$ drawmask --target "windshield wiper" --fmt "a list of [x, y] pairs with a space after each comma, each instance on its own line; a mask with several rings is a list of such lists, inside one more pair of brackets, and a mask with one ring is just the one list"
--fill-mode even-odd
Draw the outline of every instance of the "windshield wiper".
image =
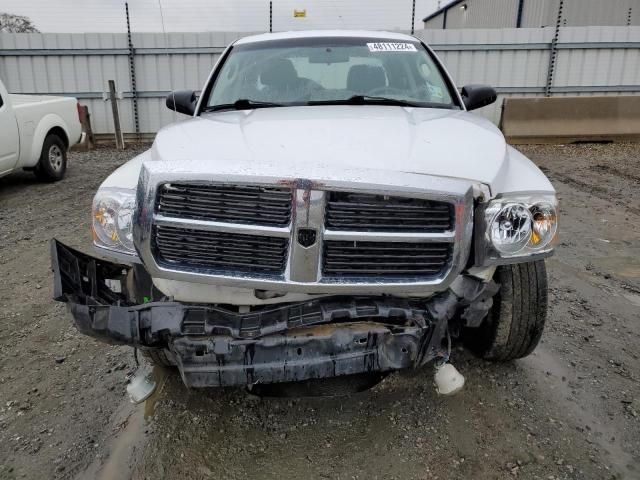
[[206, 112], [224, 110], [243, 110], [259, 108], [280, 107], [285, 105], [278, 103], [257, 101], [249, 99], [238, 99], [233, 103], [216, 105], [204, 107], [201, 111]]
[[385, 97], [365, 95], [354, 95], [346, 99], [322, 100], [310, 101], [306, 104], [311, 106], [318, 105], [392, 105], [396, 106], [419, 107], [423, 105], [409, 101]]

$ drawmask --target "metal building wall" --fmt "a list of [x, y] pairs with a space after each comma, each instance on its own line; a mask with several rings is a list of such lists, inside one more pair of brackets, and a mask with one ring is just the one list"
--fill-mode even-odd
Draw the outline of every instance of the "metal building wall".
[[627, 22], [629, 9], [636, 10], [640, 10], [640, 0], [565, 0], [564, 5], [563, 17], [566, 21], [565, 25], [572, 26], [604, 25], [613, 26], [626, 26]]
[[[640, 0], [564, 0], [563, 15], [563, 26], [640, 26]], [[516, 26], [517, 10], [519, 0], [468, 0], [447, 9], [446, 15], [446, 28], [509, 28]], [[559, 0], [524, 0], [522, 23], [522, 28], [554, 27], [557, 19]], [[445, 28], [443, 24], [445, 14], [441, 13], [424, 24], [425, 28]], [[461, 8], [464, 4], [468, 5], [466, 10]]]
[[[563, 7], [563, 26], [625, 26], [629, 24], [635, 26], [640, 25], [640, 0], [564, 0]], [[522, 26], [530, 28], [555, 26], [558, 12], [559, 0], [525, 0], [523, 12], [523, 21]]]
[[[1, 34], [0, 39], [0, 76], [10, 92], [21, 93], [62, 94], [76, 97], [90, 108], [95, 133], [114, 132], [110, 105], [103, 100], [109, 79], [114, 79], [122, 97], [119, 103], [123, 132], [135, 133], [126, 34]], [[498, 123], [503, 98], [507, 96], [544, 96], [548, 74], [553, 28], [490, 29], [429, 29], [416, 32], [417, 36], [431, 45], [443, 61], [459, 86], [471, 83], [486, 83], [495, 86], [499, 94], [498, 102], [477, 112]], [[146, 33], [133, 35], [138, 98], [139, 121], [141, 133], [153, 133], [168, 123], [186, 118], [167, 109], [164, 105], [164, 97], [172, 89], [200, 89], [223, 48], [243, 33], [181, 33], [163, 34]], [[640, 27], [561, 27], [550, 91], [552, 95], [608, 95], [640, 93]]]
[[446, 29], [472, 28], [505, 28], [516, 27], [516, 23], [518, 0], [468, 0], [458, 5], [455, 5], [447, 11]]
[[427, 29], [440, 29], [444, 28], [444, 19], [445, 21], [444, 15], [439, 15], [432, 18], [425, 22], [424, 23], [424, 28]]
[[522, 17], [522, 27], [527, 28], [550, 27], [555, 27], [559, 4], [559, 0], [525, 0]]

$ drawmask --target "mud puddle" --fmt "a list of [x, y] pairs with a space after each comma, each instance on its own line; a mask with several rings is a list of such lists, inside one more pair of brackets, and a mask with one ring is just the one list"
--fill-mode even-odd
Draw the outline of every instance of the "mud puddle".
[[[619, 437], [619, 429], [604, 418], [601, 412], [597, 412], [601, 400], [589, 394], [588, 390], [581, 391], [579, 396], [575, 396], [576, 384], [576, 374], [563, 366], [559, 360], [548, 350], [543, 346], [539, 346], [534, 354], [525, 361], [531, 368], [526, 370], [531, 382], [538, 385], [544, 391], [540, 393], [550, 398], [558, 406], [556, 416], [564, 422], [570, 421], [584, 430], [589, 442], [597, 444], [608, 456], [608, 460], [620, 478], [627, 479], [639, 478], [640, 473], [637, 462], [631, 454], [624, 450]], [[542, 371], [545, 375], [541, 376]]]
[[599, 258], [593, 260], [594, 265], [621, 277], [624, 277], [630, 279], [640, 279], [640, 261], [637, 257], [625, 256], [609, 256], [607, 257]]
[[155, 366], [152, 371], [156, 386], [152, 394], [143, 402], [139, 404], [134, 404], [126, 397], [113, 415], [112, 429], [113, 433], [106, 447], [106, 458], [99, 457], [83, 472], [77, 476], [75, 480], [102, 480], [125, 479], [131, 478], [132, 470], [145, 448], [148, 438], [147, 434], [152, 423], [158, 401], [164, 389], [168, 374], [168, 370]]

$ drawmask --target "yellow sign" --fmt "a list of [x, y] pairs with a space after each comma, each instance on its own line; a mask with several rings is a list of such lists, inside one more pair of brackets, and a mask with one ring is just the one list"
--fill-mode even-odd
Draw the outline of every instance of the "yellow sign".
[[306, 9], [304, 10], [295, 10], [295, 8], [293, 14], [294, 18], [305, 18], [306, 16]]

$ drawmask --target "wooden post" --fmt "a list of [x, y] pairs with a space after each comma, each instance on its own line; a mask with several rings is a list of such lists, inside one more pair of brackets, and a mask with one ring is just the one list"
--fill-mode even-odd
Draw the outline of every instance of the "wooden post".
[[94, 148], [95, 142], [90, 121], [90, 115], [88, 109], [88, 107], [84, 105], [79, 105], [79, 113], [80, 121], [82, 126], [82, 130], [86, 135], [84, 146], [84, 150], [88, 151]]
[[115, 80], [108, 80], [109, 88], [109, 94], [112, 110], [114, 125], [115, 132], [116, 148], [124, 150], [124, 140], [121, 128], [118, 108], [116, 95]]

